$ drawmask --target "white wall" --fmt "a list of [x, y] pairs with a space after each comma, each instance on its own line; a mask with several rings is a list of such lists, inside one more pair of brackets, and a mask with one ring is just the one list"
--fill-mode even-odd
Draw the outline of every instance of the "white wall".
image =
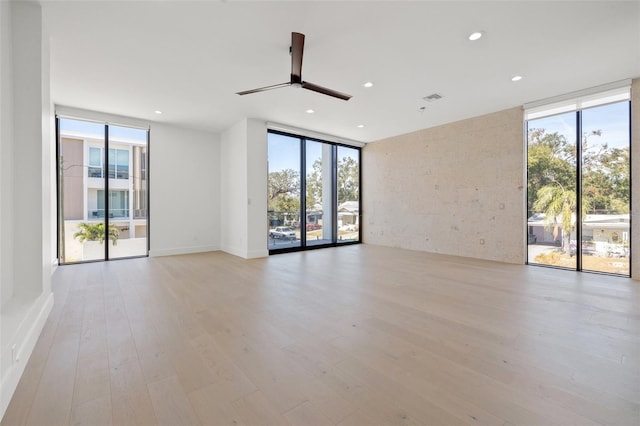
[[267, 160], [266, 125], [264, 121], [252, 119], [244, 119], [224, 132], [221, 137], [221, 249], [227, 252], [245, 258], [263, 257], [268, 255], [267, 244]]
[[150, 229], [150, 256], [220, 250], [220, 138], [218, 134], [187, 129], [153, 122], [150, 127]]
[[222, 250], [237, 256], [246, 257], [247, 243], [247, 166], [246, 160], [247, 152], [246, 136], [247, 128], [247, 120], [242, 120], [221, 134], [221, 246]]
[[12, 70], [13, 66], [11, 32], [12, 27], [10, 6], [9, 2], [0, 2], [0, 191], [1, 195], [0, 200], [0, 299], [2, 306], [13, 297], [13, 252], [12, 248], [13, 240], [13, 228], [12, 224], [13, 216], [12, 201], [13, 195], [13, 167], [13, 103]]
[[0, 200], [0, 278], [1, 309], [0, 314], [0, 416], [4, 413], [53, 304], [51, 289], [52, 255], [51, 229], [52, 193], [51, 177], [53, 160], [50, 135], [51, 129], [49, 85], [48, 41], [43, 38], [41, 9], [38, 3], [26, 2], [0, 2], [0, 58], [0, 91], [1, 156], [0, 169], [2, 196]]
[[268, 255], [267, 247], [268, 243], [267, 203], [268, 193], [267, 189], [268, 181], [267, 136], [267, 127], [264, 121], [253, 119], [247, 119], [247, 195], [248, 199], [247, 206], [248, 210], [247, 219], [248, 240], [247, 249], [247, 258], [254, 258], [263, 257]]

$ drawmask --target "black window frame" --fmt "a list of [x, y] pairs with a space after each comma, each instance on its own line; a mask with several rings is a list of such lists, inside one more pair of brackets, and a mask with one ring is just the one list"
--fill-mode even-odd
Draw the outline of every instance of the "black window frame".
[[[576, 238], [576, 267], [557, 266], [540, 263], [531, 262], [529, 258], [528, 242], [529, 232], [528, 219], [529, 215], [528, 204], [528, 189], [525, 193], [525, 241], [526, 265], [549, 268], [626, 278], [633, 278], [633, 247], [632, 240], [633, 218], [632, 210], [633, 202], [633, 144], [632, 123], [633, 119], [631, 99], [595, 105], [550, 115], [551, 116], [563, 114], [570, 112], [576, 115], [576, 138], [574, 142], [576, 147], [576, 212], [576, 222], [575, 226]], [[582, 229], [583, 231], [582, 204], [583, 193], [582, 188], [583, 169], [582, 165], [583, 159], [582, 145], [583, 125], [582, 113], [586, 110], [617, 103], [627, 103], [629, 146], [629, 205], [630, 209], [629, 216], [629, 270], [628, 274], [623, 274], [587, 269], [583, 269]], [[535, 120], [528, 119], [524, 121], [525, 145], [525, 175], [526, 179], [525, 184], [529, 182], [528, 154], [529, 150], [529, 122]]]
[[[269, 255], [344, 246], [358, 244], [362, 244], [362, 148], [357, 146], [336, 142], [324, 140], [317, 137], [313, 137], [271, 129], [267, 129], [267, 134], [276, 134], [293, 138], [298, 139], [300, 146], [300, 231], [300, 246], [278, 248], [274, 249], [268, 248]], [[307, 245], [306, 236], [307, 215], [306, 214], [306, 178], [307, 174], [306, 159], [306, 141], [323, 143], [332, 146], [332, 170], [331, 174], [332, 184], [332, 191], [331, 195], [332, 201], [332, 241], [328, 243], [320, 244]], [[337, 153], [338, 146], [357, 150], [358, 154], [358, 180], [359, 184], [358, 199], [358, 237], [357, 241], [339, 241], [337, 220], [338, 216], [337, 171], [338, 162]], [[267, 180], [269, 171], [267, 169]], [[327, 213], [323, 212], [323, 216]]]

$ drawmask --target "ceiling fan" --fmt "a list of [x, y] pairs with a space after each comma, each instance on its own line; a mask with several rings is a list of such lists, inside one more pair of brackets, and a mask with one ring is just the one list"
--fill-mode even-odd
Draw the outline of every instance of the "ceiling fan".
[[305, 37], [303, 33], [292, 32], [292, 40], [290, 49], [291, 59], [291, 74], [289, 82], [253, 89], [236, 93], [239, 95], [245, 95], [264, 91], [286, 87], [290, 86], [298, 88], [303, 88], [340, 99], [345, 100], [349, 100], [352, 96], [308, 82], [303, 81], [301, 77], [301, 72]]

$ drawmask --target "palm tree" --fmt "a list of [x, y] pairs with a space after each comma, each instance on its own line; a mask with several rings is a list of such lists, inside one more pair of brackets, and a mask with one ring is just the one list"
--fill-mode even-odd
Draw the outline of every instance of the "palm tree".
[[548, 228], [552, 226], [554, 239], [557, 238], [559, 229], [563, 231], [563, 240], [562, 251], [565, 253], [570, 253], [570, 238], [572, 227], [572, 217], [576, 209], [576, 195], [575, 191], [569, 190], [565, 190], [563, 186], [557, 183], [544, 186], [537, 191], [537, 199], [533, 205], [533, 211], [544, 212]]
[[[570, 237], [573, 226], [572, 221], [577, 205], [577, 197], [575, 191], [566, 189], [560, 184], [555, 182], [544, 186], [537, 191], [537, 199], [533, 205], [534, 211], [540, 212], [544, 212], [548, 227], [552, 227], [554, 239], [557, 238], [559, 229], [563, 231], [563, 237], [562, 252], [571, 254], [570, 243]], [[591, 203], [588, 197], [582, 197], [582, 214], [583, 218], [586, 213], [590, 208]]]
[[[103, 244], [105, 237], [105, 226], [103, 222], [90, 224], [86, 223], [80, 223], [78, 226], [79, 230], [74, 233], [73, 237], [78, 239], [80, 243], [87, 241], [98, 241]], [[108, 228], [109, 238], [112, 242], [115, 246], [119, 236], [119, 230], [115, 225], [111, 223]]]

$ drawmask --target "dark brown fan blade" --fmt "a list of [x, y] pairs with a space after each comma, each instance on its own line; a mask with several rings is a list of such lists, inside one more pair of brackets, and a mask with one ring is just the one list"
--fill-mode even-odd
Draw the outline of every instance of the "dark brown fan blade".
[[302, 88], [314, 91], [323, 94], [344, 100], [348, 101], [352, 96], [347, 94], [346, 94], [330, 89], [307, 82], [302, 82]]
[[291, 53], [291, 83], [301, 83], [301, 72], [303, 56], [304, 44], [305, 37], [303, 33], [292, 32]]
[[235, 93], [241, 95], [245, 95], [275, 89], [276, 89], [289, 86], [292, 84], [290, 82], [284, 83], [259, 88], [240, 92]]

